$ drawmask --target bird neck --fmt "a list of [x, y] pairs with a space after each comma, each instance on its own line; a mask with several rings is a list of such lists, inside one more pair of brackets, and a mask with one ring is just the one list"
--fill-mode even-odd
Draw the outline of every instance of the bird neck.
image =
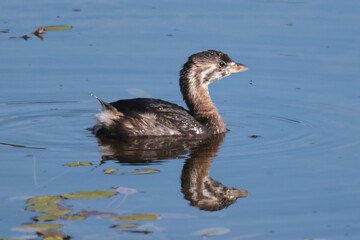
[[212, 82], [208, 79], [203, 79], [207, 77], [205, 76], [202, 71], [197, 71], [192, 68], [188, 69], [184, 68], [181, 72], [180, 77], [180, 84], [181, 90], [184, 100], [188, 107], [191, 113], [197, 121], [201, 122], [209, 128], [214, 130], [217, 133], [226, 131], [225, 121], [222, 118], [212, 100], [210, 96], [208, 88], [208, 84], [204, 84], [204, 82]]

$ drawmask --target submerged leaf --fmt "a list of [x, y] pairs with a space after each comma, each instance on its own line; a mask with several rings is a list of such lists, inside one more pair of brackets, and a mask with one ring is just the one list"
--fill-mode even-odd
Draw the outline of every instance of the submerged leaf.
[[226, 228], [223, 228], [219, 227], [217, 228], [213, 228], [203, 229], [196, 232], [193, 234], [196, 235], [205, 237], [210, 236], [221, 235], [226, 234], [230, 232], [230, 229]]
[[81, 162], [77, 161], [79, 162], [68, 163], [70, 164], [64, 164], [63, 166], [75, 167], [80, 166], [90, 166], [93, 164], [89, 162]]
[[61, 197], [68, 199], [95, 199], [104, 198], [108, 198], [118, 193], [114, 191], [78, 191], [80, 192], [76, 192], [68, 194], [62, 194]]
[[108, 215], [112, 213], [108, 212], [104, 212], [95, 210], [91, 211], [83, 210], [78, 214], [85, 216], [85, 217], [92, 216], [104, 215]]
[[32, 223], [30, 224], [24, 224], [19, 227], [22, 228], [36, 228], [45, 229], [60, 228], [64, 226], [65, 225], [60, 224], [46, 223]]
[[133, 215], [121, 216], [116, 216], [104, 217], [104, 219], [113, 219], [117, 221], [136, 221], [153, 220], [157, 219], [161, 216], [157, 214], [131, 214]]
[[45, 29], [43, 30], [48, 31], [56, 31], [71, 30], [72, 28], [72, 26], [48, 26], [43, 28]]
[[119, 225], [114, 225], [110, 227], [113, 228], [118, 229], [125, 228], [132, 228], [140, 226], [137, 224], [121, 224]]
[[142, 169], [138, 169], [134, 172], [129, 173], [131, 174], [144, 174], [155, 173], [160, 172], [159, 170], [155, 169], [144, 168]]

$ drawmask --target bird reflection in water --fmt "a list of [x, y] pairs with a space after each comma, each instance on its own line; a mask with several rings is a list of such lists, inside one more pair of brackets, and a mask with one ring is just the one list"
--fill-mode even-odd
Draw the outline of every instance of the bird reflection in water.
[[218, 181], [212, 179], [209, 175], [211, 164], [214, 157], [216, 157], [221, 145], [225, 139], [225, 134], [218, 134], [204, 138], [195, 138], [167, 137], [145, 138], [130, 138], [122, 140], [106, 139], [98, 139], [99, 145], [102, 155], [101, 165], [109, 160], [128, 165], [144, 165], [156, 163], [166, 160], [173, 159], [182, 158], [186, 159], [181, 176], [181, 189], [185, 199], [189, 200], [191, 206], [195, 206], [202, 210], [211, 211], [217, 211], [225, 208], [236, 202], [237, 198], [248, 197], [248, 191], [225, 186]]

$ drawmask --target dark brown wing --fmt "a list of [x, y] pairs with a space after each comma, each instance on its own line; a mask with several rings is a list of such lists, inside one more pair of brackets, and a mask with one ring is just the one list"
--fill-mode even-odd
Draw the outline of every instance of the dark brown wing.
[[121, 117], [116, 118], [112, 118], [112, 124], [103, 125], [99, 124], [96, 134], [99, 136], [119, 138], [137, 136], [161, 136], [184, 135], [195, 135], [204, 134], [206, 128], [200, 123], [194, 119], [190, 112], [179, 106], [159, 99], [137, 98], [138, 99], [120, 100], [110, 104], [120, 113]]

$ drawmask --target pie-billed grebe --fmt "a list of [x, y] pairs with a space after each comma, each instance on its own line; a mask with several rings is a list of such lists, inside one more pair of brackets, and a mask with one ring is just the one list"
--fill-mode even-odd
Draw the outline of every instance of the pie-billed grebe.
[[188, 111], [177, 105], [159, 99], [141, 98], [121, 100], [111, 103], [107, 103], [96, 97], [100, 102], [102, 106], [102, 110], [97, 116], [98, 121], [94, 127], [93, 130], [97, 137], [124, 138], [131, 137], [171, 136], [172, 135], [192, 136], [204, 134], [216, 134], [226, 132], [225, 122], [218, 111], [211, 99], [208, 89], [209, 84], [236, 72], [241, 72], [248, 69], [246, 66], [235, 62], [226, 54], [219, 51], [209, 50], [191, 55], [180, 72], [180, 86], [183, 97], [189, 109]]

